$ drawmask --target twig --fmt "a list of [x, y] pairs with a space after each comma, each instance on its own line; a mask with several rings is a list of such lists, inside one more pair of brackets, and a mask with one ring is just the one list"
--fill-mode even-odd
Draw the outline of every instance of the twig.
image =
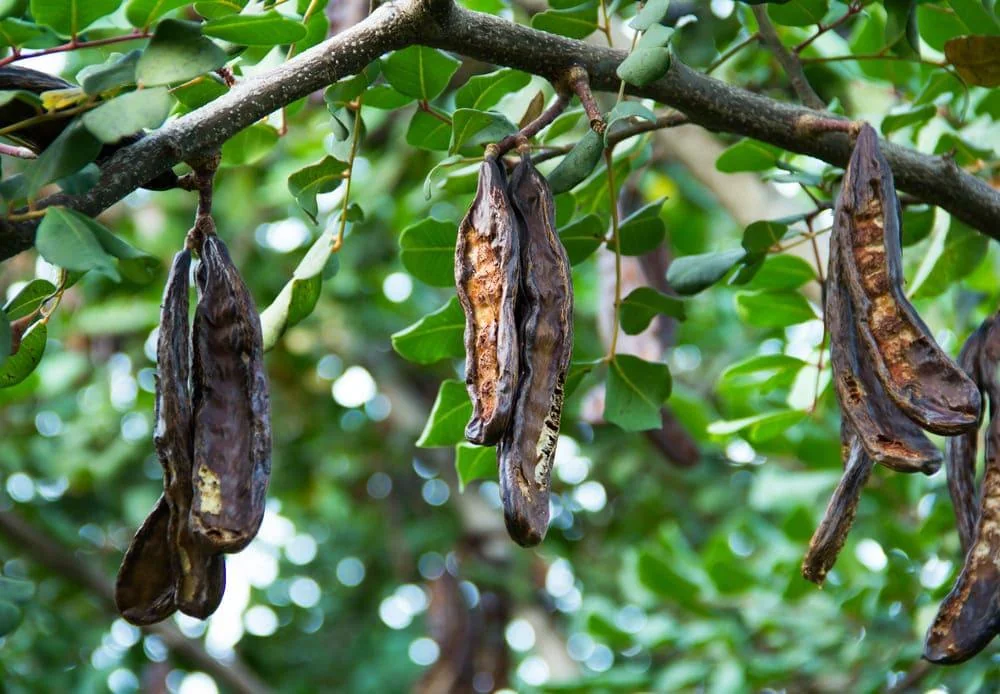
[[705, 74], [710, 74], [744, 48], [758, 41], [761, 37], [759, 32], [755, 32], [732, 47], [722, 54], [712, 63], [706, 69]]
[[801, 63], [797, 57], [788, 51], [782, 42], [768, 16], [766, 6], [755, 5], [752, 9], [754, 15], [757, 20], [760, 34], [765, 44], [770, 48], [788, 76], [791, 85], [801, 101], [806, 105], [817, 110], [826, 110], [826, 105], [813, 89], [805, 75]]
[[564, 111], [569, 102], [569, 94], [565, 92], [559, 92], [555, 102], [551, 105], [541, 114], [518, 132], [502, 139], [496, 143], [494, 155], [498, 157], [502, 156], [515, 147], [519, 140], [526, 140], [533, 137], [550, 124]]
[[[12, 511], [0, 511], [0, 534], [31, 559], [64, 579], [76, 584], [98, 598], [102, 607], [107, 613], [116, 615], [113, 586], [109, 580], [89, 565], [77, 555], [29, 523]], [[160, 637], [170, 650], [211, 675], [220, 683], [237, 692], [248, 694], [265, 694], [271, 690], [235, 656], [231, 664], [226, 664], [209, 655], [197, 641], [185, 637], [172, 623], [163, 622], [141, 628]]]
[[[673, 112], [659, 117], [654, 121], [642, 121], [612, 133], [608, 138], [608, 147], [614, 146], [626, 140], [641, 134], [657, 130], [675, 127], [689, 123], [685, 115], [677, 112]], [[571, 145], [549, 147], [543, 152], [533, 157], [532, 161], [536, 164], [564, 155], [572, 149]]]
[[861, 2], [851, 2], [848, 6], [847, 12], [843, 15], [829, 24], [818, 23], [817, 32], [793, 48], [793, 53], [798, 54], [824, 34], [840, 26], [860, 12], [863, 6]]
[[0, 59], [0, 68], [17, 61], [53, 54], [87, 48], [97, 47], [119, 43], [150, 38], [151, 33], [137, 30], [129, 34], [88, 41], [79, 41], [73, 40], [64, 44], [27, 53], [19, 52]]
[[622, 257], [620, 245], [619, 227], [618, 192], [614, 177], [613, 145], [607, 147], [604, 152], [606, 164], [611, 220], [611, 242], [614, 246], [615, 260], [615, 289], [612, 326], [611, 330], [612, 334], [608, 353], [605, 360], [611, 363], [616, 353], [618, 336], [620, 331], [619, 321], [620, 317], [622, 285]]
[[589, 78], [586, 70], [579, 66], [572, 66], [566, 74], [566, 82], [571, 90], [578, 96], [590, 122], [591, 129], [603, 136], [606, 126], [602, 112], [597, 104], [589, 85]]

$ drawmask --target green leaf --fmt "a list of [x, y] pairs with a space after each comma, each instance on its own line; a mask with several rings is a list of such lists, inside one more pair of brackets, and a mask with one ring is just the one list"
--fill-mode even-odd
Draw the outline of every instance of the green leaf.
[[658, 314], [666, 315], [683, 321], [686, 317], [684, 301], [676, 297], [668, 296], [649, 286], [636, 288], [623, 300], [621, 305], [620, 320], [621, 326], [626, 334], [633, 335], [640, 333], [647, 328], [654, 317]]
[[474, 76], [455, 92], [455, 104], [457, 108], [467, 108], [476, 109], [481, 111], [486, 110], [497, 104], [504, 96], [515, 92], [527, 86], [531, 80], [531, 75], [508, 67], [493, 72]]
[[807, 26], [820, 23], [829, 9], [827, 0], [791, 0], [791, 2], [776, 5], [772, 4], [768, 6], [768, 15], [775, 23], [787, 26]]
[[678, 605], [690, 606], [697, 601], [701, 590], [699, 585], [676, 570], [675, 565], [658, 555], [647, 550], [639, 551], [637, 566], [637, 575], [640, 581], [645, 587], [658, 596], [666, 598]]
[[264, 158], [278, 142], [279, 135], [275, 127], [265, 123], [257, 123], [241, 131], [224, 143], [222, 147], [222, 166], [229, 167], [251, 165]]
[[191, 22], [167, 19], [157, 25], [154, 35], [139, 61], [136, 70], [136, 79], [141, 86], [156, 86], [184, 82], [222, 67], [229, 58], [223, 49], [201, 34], [201, 25]]
[[467, 392], [465, 383], [457, 380], [446, 380], [441, 385], [427, 421], [416, 445], [423, 448], [446, 447], [463, 443], [465, 427], [472, 414], [472, 405]]
[[114, 54], [104, 64], [87, 66], [78, 73], [76, 79], [81, 85], [85, 93], [92, 95], [135, 84], [135, 74], [136, 66], [141, 55], [141, 50], [135, 50], [125, 55]]
[[389, 85], [379, 84], [371, 87], [364, 93], [364, 106], [385, 110], [393, 110], [406, 105], [413, 101], [413, 97], [402, 94]]
[[194, 3], [194, 10], [203, 17], [208, 20], [239, 14], [242, 10], [248, 4], [248, 0], [204, 0]]
[[33, 19], [39, 24], [50, 27], [62, 36], [76, 36], [97, 20], [115, 11], [123, 0], [31, 0], [30, 6]]
[[288, 189], [299, 205], [312, 221], [316, 224], [318, 211], [317, 194], [333, 192], [343, 181], [343, 172], [347, 170], [347, 164], [329, 155], [317, 163], [306, 167], [288, 176]]
[[597, 360], [589, 361], [571, 362], [564, 384], [564, 396], [567, 398], [575, 391], [586, 376], [597, 367], [603, 366], [604, 362], [602, 358]]
[[559, 236], [567, 252], [571, 265], [579, 264], [597, 250], [604, 241], [605, 232], [600, 219], [596, 214], [589, 214], [575, 220], [568, 225], [559, 230]]
[[367, 88], [371, 85], [381, 72], [381, 63], [377, 60], [371, 63], [358, 74], [342, 79], [328, 87], [324, 93], [324, 98], [328, 108], [332, 112], [343, 107], [363, 94]]
[[152, 280], [160, 264], [159, 260], [148, 254], [135, 248], [114, 234], [96, 220], [69, 208], [49, 208], [59, 210], [68, 217], [72, 219], [74, 225], [85, 227], [91, 232], [106, 253], [118, 259], [118, 268], [123, 276], [132, 281], [139, 284], [145, 284]]
[[126, 6], [126, 17], [132, 26], [139, 28], [145, 28], [164, 15], [174, 10], [190, 3], [190, 0], [129, 0]]
[[746, 137], [723, 151], [716, 161], [717, 170], [728, 173], [747, 171], [764, 171], [776, 166], [784, 150]]
[[639, 119], [651, 122], [657, 121], [655, 113], [637, 101], [622, 101], [606, 117], [607, 126], [604, 135], [605, 146], [607, 145], [612, 137], [628, 127], [628, 121]]
[[81, 169], [97, 157], [101, 148], [100, 142], [90, 134], [80, 121], [74, 121], [41, 153], [39, 157], [28, 165], [21, 180], [16, 197], [32, 197], [44, 186], [53, 181], [67, 176]]
[[338, 234], [337, 224], [331, 224], [310, 247], [277, 297], [260, 315], [264, 350], [270, 350], [288, 329], [299, 323], [313, 311], [321, 294], [323, 281], [331, 276], [337, 267], [333, 250]]
[[749, 289], [795, 289], [816, 278], [813, 266], [802, 258], [791, 254], [780, 254], [767, 257], [755, 273], [753, 277], [745, 286]]
[[718, 436], [725, 436], [737, 433], [744, 432], [747, 439], [753, 443], [759, 443], [774, 438], [800, 422], [808, 416], [808, 412], [803, 410], [780, 410], [737, 420], [712, 422], [708, 427], [708, 433]]
[[666, 16], [669, 6], [669, 0], [649, 0], [629, 23], [630, 27], [638, 31], [647, 31], [654, 25], [659, 25]]
[[907, 56], [919, 56], [919, 37], [916, 32], [916, 0], [882, 0], [887, 14], [887, 19], [885, 29], [885, 46], [893, 51], [896, 55]]
[[753, 254], [767, 251], [782, 240], [788, 231], [788, 226], [777, 221], [762, 220], [753, 223], [746, 227], [743, 234], [742, 245], [747, 252]]
[[667, 271], [667, 279], [671, 287], [678, 293], [682, 295], [693, 295], [707, 288], [725, 276], [734, 266], [742, 261], [747, 255], [744, 249], [740, 248], [719, 252], [713, 252], [679, 257], [672, 260]]
[[449, 150], [450, 155], [456, 153], [464, 146], [471, 146], [494, 142], [514, 133], [519, 129], [502, 114], [491, 112], [485, 112], [467, 108], [459, 108], [453, 114], [452, 132]]
[[130, 92], [117, 97], [82, 115], [82, 122], [93, 135], [106, 144], [111, 144], [145, 129], [153, 129], [159, 127], [166, 119], [175, 101], [166, 87], [158, 87]]
[[40, 279], [34, 279], [29, 282], [3, 307], [3, 311], [9, 320], [13, 321], [30, 314], [35, 311], [42, 302], [56, 291], [56, 287], [48, 280]]
[[566, 111], [556, 118], [541, 134], [541, 142], [548, 143], [556, 138], [569, 132], [575, 127], [584, 113], [582, 109], [577, 108]]
[[770, 328], [785, 327], [817, 318], [816, 312], [805, 297], [797, 291], [783, 290], [761, 291], [741, 292], [736, 295], [737, 308], [744, 321], [755, 327]]
[[34, 23], [15, 18], [10, 18], [0, 21], [0, 47], [6, 47], [11, 46], [22, 47], [44, 42], [44, 38], [39, 42], [35, 41], [41, 37], [53, 37], [48, 31]]
[[2, 367], [11, 351], [12, 341], [12, 332], [9, 318], [3, 310], [0, 310], [0, 367]]
[[406, 142], [412, 146], [433, 151], [448, 151], [452, 136], [452, 127], [447, 119], [447, 115], [431, 107], [436, 115], [419, 109], [413, 114], [406, 133]]
[[672, 382], [669, 369], [666, 364], [645, 361], [632, 355], [618, 354], [610, 362], [607, 379], [604, 419], [624, 430], [631, 432], [661, 428], [661, 407], [671, 392]]
[[0, 600], [0, 639], [14, 631], [20, 624], [23, 618], [23, 615], [19, 607], [5, 600]]
[[465, 316], [457, 297], [452, 297], [444, 306], [422, 318], [411, 326], [395, 333], [391, 337], [393, 347], [400, 356], [412, 362], [422, 364], [430, 364], [446, 358], [460, 358], [464, 356], [464, 340]]
[[172, 94], [188, 111], [197, 109], [228, 92], [228, 88], [220, 79], [213, 75], [207, 75], [199, 79], [170, 90]]
[[576, 39], [584, 39], [597, 29], [598, 4], [594, 2], [586, 2], [583, 4], [566, 10], [548, 10], [534, 15], [531, 20], [531, 27], [537, 30]]
[[942, 134], [934, 148], [934, 154], [948, 154], [960, 167], [975, 164], [981, 160], [988, 161], [992, 159], [994, 154], [990, 140], [983, 143], [985, 147], [978, 147], [956, 134], [947, 132]]
[[262, 14], [240, 14], [215, 19], [204, 24], [202, 30], [205, 35], [242, 45], [259, 46], [271, 46], [294, 43], [305, 37], [307, 32], [306, 27], [301, 23], [286, 17], [273, 10]]
[[655, 24], [648, 30], [643, 33], [636, 47], [644, 49], [649, 48], [667, 47], [670, 43], [676, 29], [659, 24]]
[[22, 338], [18, 351], [14, 354], [9, 356], [0, 368], [0, 388], [7, 388], [19, 384], [30, 375], [39, 364], [44, 353], [47, 341], [47, 324], [41, 321], [36, 321], [26, 332]]
[[986, 87], [1000, 87], [1000, 35], [987, 36], [986, 35], [957, 37], [947, 41], [944, 47], [945, 55], [949, 63], [954, 66], [963, 79], [969, 84]]
[[955, 283], [973, 272], [987, 256], [989, 238], [952, 217], [942, 251], [930, 272], [915, 290], [914, 298], [926, 298], [938, 296]]
[[405, 268], [415, 277], [432, 286], [447, 287], [454, 287], [454, 258], [457, 230], [455, 223], [430, 217], [405, 228], [400, 236], [401, 260]]
[[892, 114], [886, 115], [883, 119], [881, 126], [881, 130], [883, 135], [887, 136], [893, 132], [912, 125], [923, 125], [937, 114], [937, 107], [931, 103], [923, 106]]
[[119, 275], [111, 256], [107, 253], [94, 233], [93, 228], [82, 215], [61, 207], [49, 207], [46, 212], [36, 234], [36, 249], [46, 261], [68, 270], [82, 271], [97, 270], [118, 281]]
[[935, 208], [927, 205], [914, 206], [910, 205], [905, 208], [902, 214], [902, 236], [901, 243], [903, 247], [914, 245], [929, 236], [933, 230], [935, 215]]
[[421, 46], [411, 46], [395, 52], [382, 60], [382, 70], [388, 82], [400, 93], [425, 101], [429, 101], [442, 94], [461, 62], [439, 50]]
[[497, 453], [495, 447], [476, 446], [468, 443], [459, 443], [456, 447], [456, 469], [459, 481], [459, 491], [463, 492], [465, 488], [470, 482], [481, 479], [491, 479], [497, 476]]
[[768, 384], [783, 379], [788, 379], [789, 386], [793, 375], [806, 366], [806, 362], [798, 358], [783, 354], [771, 354], [767, 355], [755, 355], [727, 367], [720, 376], [719, 380], [720, 388], [736, 385], [747, 382], [762, 390]]
[[987, 10], [982, 0], [948, 0], [948, 4], [963, 23], [968, 34], [977, 34], [1000, 35], [1000, 22], [995, 15]]
[[24, 603], [29, 601], [35, 593], [35, 586], [31, 581], [11, 578], [4, 576], [0, 576], [0, 599], [15, 603]]
[[647, 204], [627, 217], [620, 223], [618, 233], [622, 254], [629, 256], [643, 255], [659, 246], [665, 235], [665, 226], [659, 215], [666, 198]]
[[666, 48], [653, 46], [644, 48], [638, 47], [617, 67], [616, 73], [619, 78], [630, 84], [641, 87], [648, 85], [663, 76], [669, 68], [671, 59], [670, 51]]

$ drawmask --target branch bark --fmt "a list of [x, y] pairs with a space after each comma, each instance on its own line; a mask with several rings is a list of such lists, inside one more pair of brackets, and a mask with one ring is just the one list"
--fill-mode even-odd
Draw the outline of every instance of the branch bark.
[[[36, 528], [12, 511], [0, 511], [0, 534], [33, 560], [61, 577], [74, 583], [98, 598], [103, 608], [111, 614], [116, 614], [113, 585], [107, 578], [82, 561], [72, 552]], [[146, 632], [158, 635], [169, 649], [235, 692], [246, 694], [265, 694], [271, 690], [237, 658], [228, 665], [211, 656], [198, 642], [185, 636], [170, 622], [161, 623], [141, 628]]]
[[[94, 216], [177, 162], [211, 151], [243, 129], [288, 104], [360, 69], [386, 52], [421, 43], [487, 62], [516, 68], [554, 80], [574, 64], [587, 69], [593, 89], [616, 93], [620, 82], [614, 71], [627, 54], [623, 51], [603, 48], [539, 31], [492, 16], [463, 9], [446, 0], [403, 0], [383, 4], [364, 21], [276, 68], [253, 79], [245, 80], [221, 98], [175, 121], [117, 153], [104, 167], [99, 185], [81, 196], [53, 195], [37, 206], [65, 205]], [[706, 76], [675, 60], [662, 78], [642, 88], [627, 86], [628, 93], [654, 99], [684, 112], [690, 121], [709, 129], [747, 136], [839, 166], [845, 166], [852, 150], [846, 133], [818, 131], [813, 125], [819, 120], [835, 118], [831, 114], [772, 100]], [[895, 144], [883, 143], [883, 150], [892, 167], [898, 187], [928, 203], [941, 207], [962, 221], [1000, 240], [1000, 193], [943, 157], [922, 154]], [[37, 220], [0, 223], [0, 261], [32, 246]]]

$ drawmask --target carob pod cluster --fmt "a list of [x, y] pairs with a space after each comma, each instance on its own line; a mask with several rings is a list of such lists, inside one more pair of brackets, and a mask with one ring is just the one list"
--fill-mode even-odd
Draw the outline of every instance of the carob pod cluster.
[[941, 454], [923, 431], [954, 436], [975, 429], [980, 417], [981, 400], [978, 386], [936, 343], [929, 331], [904, 294], [900, 238], [901, 215], [890, 166], [882, 154], [875, 131], [867, 124], [861, 126], [836, 205], [831, 241], [824, 312], [831, 344], [831, 361], [835, 388], [842, 415], [842, 446], [846, 469], [803, 560], [802, 573], [806, 579], [822, 584], [844, 542], [855, 516], [860, 494], [875, 462], [899, 472], [932, 474], [940, 468]]
[[199, 218], [200, 263], [196, 275], [199, 294], [192, 341], [188, 318], [190, 249], [176, 254], [164, 294], [158, 340], [154, 444], [164, 472], [164, 493], [128, 547], [118, 574], [114, 598], [121, 615], [134, 624], [152, 624], [177, 611], [203, 619], [217, 610], [225, 588], [224, 552], [238, 551], [253, 538], [262, 520], [270, 465], [269, 397], [263, 365], [259, 318], [249, 293], [207, 218]]
[[996, 560], [1000, 555], [1000, 406], [1000, 382], [997, 371], [1000, 366], [1000, 313], [986, 320], [966, 341], [960, 356], [961, 364], [986, 394], [990, 407], [990, 418], [985, 437], [985, 467], [977, 504], [975, 484], [976, 442], [978, 431], [974, 430], [950, 440], [947, 450], [948, 481], [965, 558], [963, 566], [955, 585], [943, 601], [926, 637], [923, 657], [939, 664], [956, 664], [966, 661], [984, 649], [1000, 631], [1000, 566]]
[[459, 296], [466, 316], [467, 381], [474, 414], [465, 434], [472, 443], [498, 443], [498, 466], [505, 521], [510, 537], [523, 546], [534, 546], [543, 540], [549, 521], [550, 479], [561, 419], [565, 379], [571, 357], [573, 296], [570, 263], [556, 231], [552, 188], [524, 154], [507, 183], [495, 152], [489, 151], [480, 171], [479, 191], [459, 229], [455, 273]]

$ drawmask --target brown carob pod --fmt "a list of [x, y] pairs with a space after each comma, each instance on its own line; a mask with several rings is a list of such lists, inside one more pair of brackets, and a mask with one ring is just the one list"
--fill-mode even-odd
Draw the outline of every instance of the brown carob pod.
[[[834, 564], [845, 542], [848, 533], [854, 521], [861, 493], [870, 476], [874, 462], [866, 451], [857, 434], [849, 431], [847, 435], [850, 442], [850, 454], [845, 458], [846, 469], [828, 504], [822, 520], [812, 537], [801, 567], [803, 577], [819, 585], [823, 584], [827, 574]], [[842, 426], [842, 432], [851, 426], [845, 422]]]
[[844, 278], [852, 299], [861, 346], [869, 354], [876, 373], [889, 396], [904, 413], [926, 430], [939, 434], [954, 435], [975, 427], [979, 417], [980, 399], [978, 388], [940, 348], [904, 294], [900, 242], [900, 212], [890, 167], [880, 150], [877, 135], [870, 125], [863, 124], [847, 169], [835, 211], [834, 238], [839, 240], [844, 257]]
[[986, 442], [986, 461], [977, 522], [973, 540], [957, 582], [944, 600], [934, 621], [927, 634], [923, 656], [931, 662], [941, 664], [956, 664], [966, 661], [985, 648], [1000, 630], [1000, 566], [997, 561], [1000, 550], [1000, 418], [994, 413], [987, 431]]
[[519, 239], [514, 212], [507, 194], [507, 182], [501, 165], [494, 156], [487, 155], [480, 167], [477, 194], [459, 227], [455, 257], [455, 278], [458, 297], [465, 314], [466, 383], [473, 407], [473, 413], [464, 433], [469, 442], [482, 445], [496, 445], [509, 422], [517, 385], [519, 352], [515, 313], [520, 277]]
[[263, 518], [270, 467], [271, 444], [269, 395], [264, 367], [260, 319], [251, 296], [222, 241], [208, 228], [200, 250], [200, 262], [196, 275], [199, 298], [195, 314], [193, 336], [193, 395], [194, 417], [193, 496], [191, 511], [191, 531], [207, 549], [224, 552], [235, 552], [245, 547], [255, 536]]
[[[940, 468], [941, 454], [920, 428], [902, 413], [888, 397], [873, 370], [869, 354], [859, 346], [850, 294], [845, 286], [842, 251], [838, 236], [847, 233], [846, 227], [838, 227], [831, 240], [824, 314], [830, 336], [830, 350], [834, 384], [843, 417], [849, 422], [849, 430], [856, 434], [867, 453], [875, 462], [900, 472], [932, 474]], [[843, 459], [848, 460], [846, 452]]]
[[[976, 465], [979, 433], [978, 428], [946, 440], [946, 466], [948, 487], [954, 510], [963, 556], [967, 554], [972, 544], [978, 512], [976, 498]], [[989, 319], [967, 338], [959, 354], [958, 364], [972, 380], [982, 387], [983, 383], [980, 367], [980, 359], [984, 341], [993, 320]], [[982, 407], [980, 418], [980, 424], [982, 419]]]
[[524, 547], [538, 544], [546, 534], [549, 518], [550, 479], [560, 424], [565, 376], [570, 362], [573, 333], [573, 293], [569, 260], [556, 232], [553, 196], [548, 184], [527, 156], [523, 156], [513, 173], [509, 189], [521, 232], [521, 295], [518, 307], [518, 320], [521, 350], [521, 369], [512, 421], [498, 447], [500, 487], [507, 529], [513, 539]]
[[175, 597], [175, 576], [171, 567], [173, 550], [168, 538], [170, 511], [165, 498], [161, 496], [154, 508], [137, 531], [125, 554], [117, 575], [114, 598], [119, 613], [129, 622], [136, 625], [146, 625], [161, 621], [175, 612], [177, 608]]
[[156, 388], [154, 444], [164, 472], [164, 495], [170, 511], [169, 536], [177, 606], [185, 614], [204, 619], [215, 611], [221, 601], [225, 586], [225, 565], [223, 556], [203, 550], [192, 534], [189, 523], [193, 491], [192, 480], [193, 424], [189, 384], [190, 374], [189, 279], [191, 252], [186, 249], [175, 255], [163, 298], [157, 348], [158, 375]]

